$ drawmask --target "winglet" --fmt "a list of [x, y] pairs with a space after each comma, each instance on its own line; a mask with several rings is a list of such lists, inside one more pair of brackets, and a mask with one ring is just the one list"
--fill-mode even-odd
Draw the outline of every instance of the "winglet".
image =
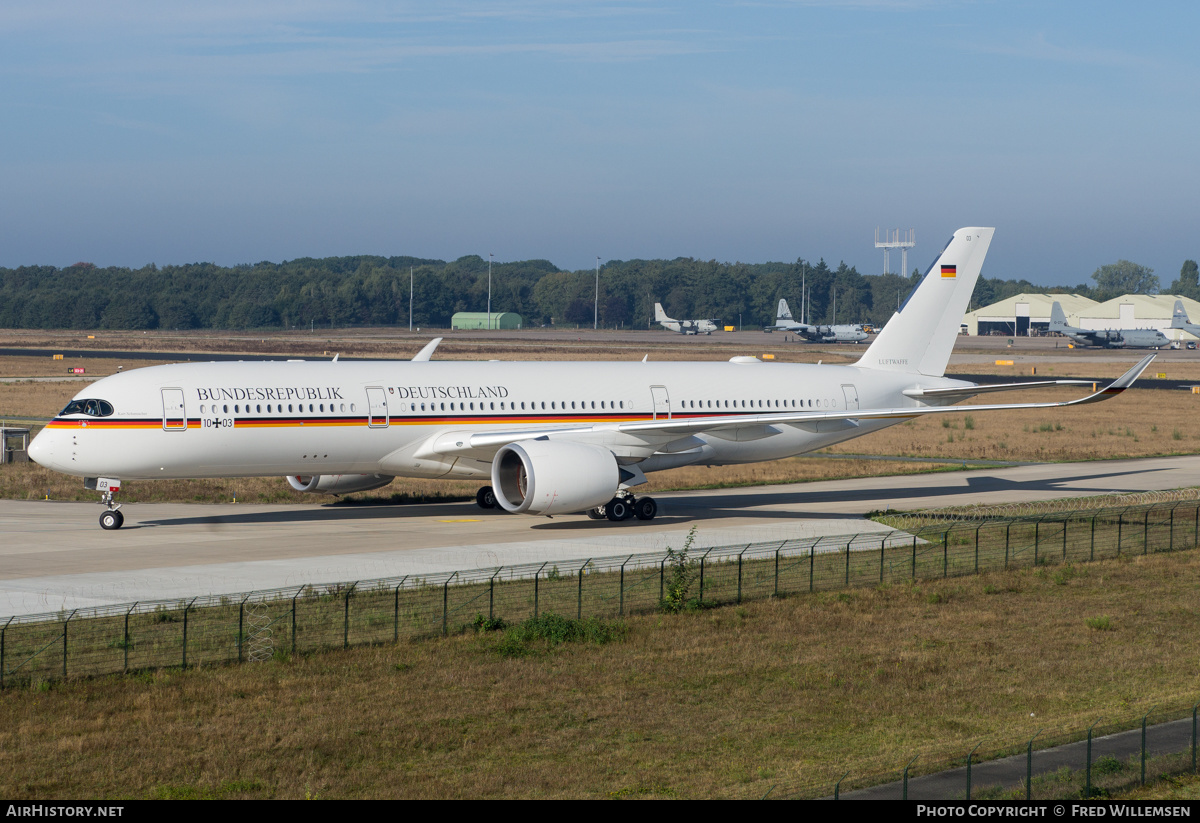
[[1093, 394], [1073, 402], [1072, 405], [1084, 404], [1104, 400], [1121, 393], [1132, 385], [1155, 358], [1157, 354], [1149, 354], [1141, 360], [1133, 367], [1111, 383]]
[[1133, 367], [1108, 386], [1104, 391], [1122, 391], [1132, 385], [1141, 374], [1157, 356], [1156, 352], [1146, 356]]
[[421, 362], [430, 361], [435, 351], [444, 338], [438, 337], [433, 339], [425, 346], [413, 357], [411, 362]]

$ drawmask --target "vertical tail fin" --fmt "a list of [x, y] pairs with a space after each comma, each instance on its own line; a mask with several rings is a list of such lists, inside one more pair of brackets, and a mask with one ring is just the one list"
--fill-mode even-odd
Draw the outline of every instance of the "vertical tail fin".
[[1059, 302], [1054, 300], [1051, 309], [1051, 319], [1048, 327], [1050, 331], [1060, 331], [1068, 327], [1066, 316]]
[[944, 372], [994, 233], [994, 228], [970, 227], [958, 230], [900, 310], [889, 321], [857, 363], [858, 367], [941, 376]]
[[1170, 328], [1183, 328], [1190, 323], [1187, 313], [1181, 300], [1176, 300], [1174, 307], [1172, 323]]
[[786, 300], [780, 298], [777, 309], [777, 321], [792, 320], [793, 318]]
[[672, 319], [667, 316], [660, 303], [654, 303], [655, 313], [655, 321], [658, 322], [669, 321]]

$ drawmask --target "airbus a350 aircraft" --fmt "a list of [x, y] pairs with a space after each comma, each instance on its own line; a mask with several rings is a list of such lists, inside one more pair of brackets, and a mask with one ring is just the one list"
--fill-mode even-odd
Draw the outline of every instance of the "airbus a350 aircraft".
[[[735, 357], [729, 362], [432, 362], [435, 340], [412, 362], [297, 361], [163, 365], [107, 376], [83, 390], [32, 442], [29, 453], [40, 465], [85, 478], [85, 485], [101, 492], [108, 509], [100, 517], [104, 529], [120, 528], [124, 518], [114, 497], [123, 480], [283, 475], [296, 490], [337, 494], [380, 487], [397, 477], [480, 478], [479, 505], [532, 515], [582, 513], [612, 520], [655, 517], [655, 501], [631, 493], [648, 472], [692, 464], [718, 465], [764, 461], [806, 453], [922, 415], [954, 412], [953, 403], [980, 393], [1080, 381], [1049, 381], [983, 386], [942, 376], [994, 231], [990, 228], [959, 229], [925, 277], [855, 365], [766, 364], [752, 357]], [[1103, 390], [1072, 401], [972, 406], [969, 410], [1038, 409], [1103, 401], [1126, 389], [1153, 358], [1151, 354]]]
[[655, 302], [655, 321], [666, 329], [684, 334], [709, 334], [719, 329], [719, 320], [713, 319], [677, 320], [667, 316], [660, 303]]
[[1057, 332], [1072, 339], [1075, 343], [1081, 345], [1114, 348], [1158, 348], [1170, 345], [1170, 341], [1159, 329], [1123, 329], [1093, 330], [1070, 326], [1066, 322], [1066, 316], [1057, 300], [1052, 303], [1051, 321], [1047, 330]]
[[836, 343], [843, 342], [856, 343], [866, 340], [868, 336], [861, 325], [811, 325], [794, 320], [786, 300], [780, 299], [777, 308], [776, 324], [766, 330], [778, 330], [794, 332], [808, 342]]

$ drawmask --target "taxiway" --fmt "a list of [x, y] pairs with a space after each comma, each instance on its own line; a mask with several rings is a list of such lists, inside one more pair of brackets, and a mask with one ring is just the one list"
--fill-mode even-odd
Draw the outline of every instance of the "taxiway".
[[125, 506], [126, 526], [110, 533], [98, 528], [99, 505], [45, 501], [0, 501], [0, 617], [137, 601], [493, 567], [538, 561], [559, 562], [678, 548], [695, 526], [697, 547], [886, 530], [863, 516], [881, 509], [927, 509], [954, 505], [1011, 503], [1122, 492], [1170, 489], [1194, 485], [1200, 473], [1200, 456], [1064, 464], [1037, 464], [959, 472], [872, 478], [656, 495], [661, 512], [654, 521], [594, 522], [579, 516], [533, 518], [480, 510], [473, 503], [391, 506], [138, 504]]

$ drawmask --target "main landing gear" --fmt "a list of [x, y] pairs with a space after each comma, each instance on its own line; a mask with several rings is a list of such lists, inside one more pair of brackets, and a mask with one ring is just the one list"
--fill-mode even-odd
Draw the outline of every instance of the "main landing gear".
[[[587, 510], [586, 515], [593, 520], [607, 519], [614, 522], [622, 521], [634, 517], [640, 520], [651, 520], [657, 515], [658, 507], [656, 502], [650, 497], [635, 498], [632, 493], [625, 491], [617, 494], [609, 503]], [[492, 509], [499, 508], [493, 488], [488, 485], [477, 490], [476, 503], [482, 509]]]
[[651, 520], [656, 516], [658, 507], [656, 502], [650, 497], [636, 498], [630, 493], [616, 495], [608, 504], [588, 510], [586, 515], [591, 519], [607, 519], [614, 522], [618, 522], [634, 517], [640, 520]]

